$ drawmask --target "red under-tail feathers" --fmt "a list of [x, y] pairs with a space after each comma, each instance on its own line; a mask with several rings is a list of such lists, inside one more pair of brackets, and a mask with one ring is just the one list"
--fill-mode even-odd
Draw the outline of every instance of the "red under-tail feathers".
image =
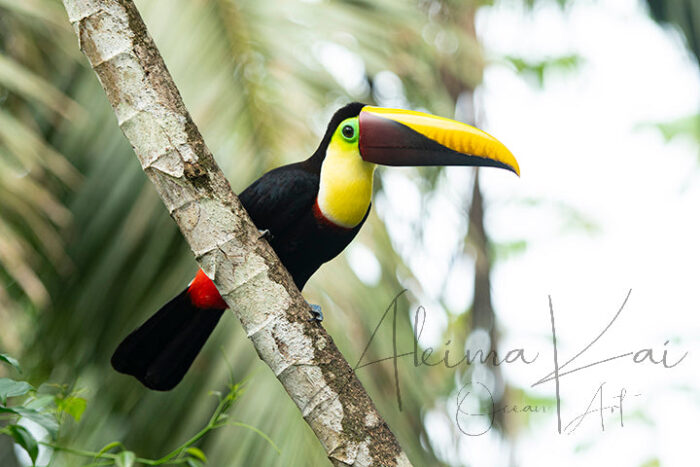
[[194, 279], [186, 289], [160, 309], [150, 318], [121, 342], [111, 359], [112, 366], [119, 372], [132, 375], [150, 389], [166, 391], [176, 386], [182, 379], [217, 324], [227, 306], [211, 280], [200, 269]]

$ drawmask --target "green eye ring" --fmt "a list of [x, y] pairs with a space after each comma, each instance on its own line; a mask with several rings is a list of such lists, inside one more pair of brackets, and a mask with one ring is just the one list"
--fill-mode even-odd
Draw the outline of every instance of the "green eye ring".
[[350, 125], [344, 125], [341, 131], [345, 139], [352, 139], [354, 136], [354, 128]]
[[339, 132], [341, 137], [347, 142], [351, 143], [357, 141], [359, 135], [358, 126], [358, 122], [357, 118], [352, 118], [344, 121], [339, 125]]

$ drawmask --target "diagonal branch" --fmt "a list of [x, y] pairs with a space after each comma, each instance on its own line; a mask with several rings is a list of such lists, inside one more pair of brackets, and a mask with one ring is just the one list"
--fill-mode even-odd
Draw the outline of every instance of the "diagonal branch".
[[307, 321], [308, 307], [289, 274], [266, 242], [258, 239], [258, 232], [213, 158], [191, 118], [167, 69], [132, 0], [63, 0], [80, 45], [97, 75], [115, 112], [119, 126], [129, 140], [144, 169], [190, 246], [201, 267], [212, 280], [239, 320], [262, 360], [269, 366], [297, 406], [335, 465], [411, 465], [407, 457], [349, 365], [324, 329]]

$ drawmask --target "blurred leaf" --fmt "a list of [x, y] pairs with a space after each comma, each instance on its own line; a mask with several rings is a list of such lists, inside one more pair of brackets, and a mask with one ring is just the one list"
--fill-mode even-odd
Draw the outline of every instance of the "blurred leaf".
[[0, 53], [0, 85], [18, 94], [27, 99], [36, 101], [40, 104], [51, 109], [66, 118], [71, 119], [76, 119], [84, 115], [84, 110], [75, 102], [56, 89], [53, 85], [19, 64], [19, 63]]
[[580, 56], [572, 54], [536, 61], [528, 60], [514, 56], [508, 56], [502, 57], [505, 61], [515, 68], [516, 72], [534, 81], [539, 88], [544, 87], [545, 74], [553, 72], [557, 72], [569, 74], [575, 72], [580, 66], [582, 60]]
[[14, 397], [24, 395], [33, 389], [31, 385], [26, 382], [22, 381], [17, 381], [7, 378], [0, 378], [0, 403], [5, 405], [8, 397]]
[[59, 153], [47, 144], [36, 130], [7, 112], [0, 107], [0, 144], [4, 144], [7, 149], [12, 153], [23, 166], [29, 170], [38, 166], [44, 167], [53, 173], [66, 184], [77, 184], [80, 180], [80, 175], [72, 165]]
[[60, 16], [65, 14], [62, 8], [54, 2], [47, 0], [24, 0], [20, 1], [12, 0], [0, 0], [0, 7], [15, 11], [19, 13], [31, 16], [39, 20], [62, 25], [66, 24], [59, 21]]
[[78, 422], [81, 420], [82, 415], [86, 408], [87, 402], [84, 398], [72, 396], [62, 398], [56, 398], [56, 406], [59, 411], [64, 412], [68, 414]]
[[22, 289], [28, 298], [37, 306], [45, 306], [50, 301], [49, 294], [41, 280], [31, 266], [31, 264], [36, 258], [36, 253], [31, 247], [31, 242], [27, 239], [16, 232], [6, 223], [4, 218], [0, 217], [0, 270], [4, 269], [7, 275], [13, 279]]
[[24, 407], [14, 407], [10, 408], [4, 407], [0, 407], [0, 413], [5, 413], [14, 414], [26, 418], [35, 422], [40, 425], [48, 431], [52, 437], [55, 437], [58, 431], [58, 424], [54, 417], [47, 414], [41, 413], [35, 410]]
[[190, 455], [196, 458], [202, 462], [207, 464], [207, 460], [206, 456], [202, 450], [196, 447], [189, 447], [185, 452]]
[[657, 458], [653, 458], [646, 461], [639, 466], [642, 467], [660, 467], [661, 465], [660, 460]]
[[504, 261], [520, 255], [526, 252], [528, 245], [527, 240], [518, 240], [514, 241], [508, 242], [491, 243], [491, 247], [495, 255], [494, 259], [497, 261]]
[[[29, 401], [24, 404], [25, 407], [33, 409], [41, 412], [42, 411], [54, 403], [54, 397], [49, 395], [41, 395], [37, 397], [33, 396]], [[37, 392], [41, 392], [42, 388], [41, 385]]]
[[135, 462], [136, 457], [133, 451], [122, 451], [116, 456], [115, 462], [118, 467], [133, 467]]
[[21, 368], [18, 361], [10, 356], [6, 354], [0, 353], [0, 361], [10, 365], [11, 366], [16, 370], [21, 373]]
[[700, 114], [680, 118], [667, 122], [657, 123], [653, 123], [642, 125], [642, 127], [653, 127], [659, 131], [667, 142], [678, 137], [688, 137], [700, 146]]
[[9, 425], [8, 427], [10, 434], [17, 444], [21, 446], [26, 451], [34, 465], [38, 456], [39, 450], [38, 443], [34, 437], [24, 426], [18, 425]]

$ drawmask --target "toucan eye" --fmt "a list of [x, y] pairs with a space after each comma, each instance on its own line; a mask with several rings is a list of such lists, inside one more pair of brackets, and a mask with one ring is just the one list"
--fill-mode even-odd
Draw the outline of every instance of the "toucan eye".
[[346, 125], [341, 129], [343, 136], [347, 139], [352, 139], [354, 136], [355, 131], [352, 125]]

